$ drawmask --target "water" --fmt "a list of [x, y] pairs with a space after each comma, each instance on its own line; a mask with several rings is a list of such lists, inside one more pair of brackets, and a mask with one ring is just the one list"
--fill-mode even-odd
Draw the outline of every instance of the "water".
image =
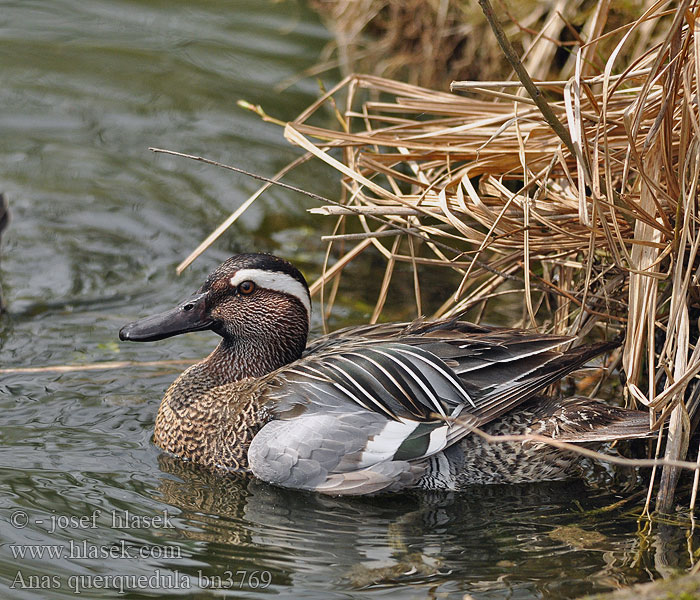
[[[0, 319], [0, 365], [5, 368], [133, 360], [193, 359], [204, 356], [215, 342], [209, 333], [193, 334], [151, 345], [119, 344], [116, 333], [124, 322], [168, 307], [194, 290], [211, 267], [235, 251], [268, 250], [295, 259], [312, 279], [320, 272], [324, 251], [318, 232], [331, 224], [305, 214], [310, 202], [281, 190], [271, 190], [209, 252], [178, 279], [173, 267], [258, 186], [254, 181], [206, 165], [152, 154], [147, 148], [154, 145], [209, 156], [268, 176], [300, 154], [283, 140], [280, 129], [235, 106], [238, 98], [261, 104], [275, 117], [291, 119], [317, 97], [317, 83], [306, 78], [280, 94], [274, 85], [313, 65], [330, 35], [304, 5], [255, 1], [18, 1], [0, 6], [0, 187], [10, 198], [14, 220], [3, 244], [0, 277], [11, 311]], [[0, 543], [2, 598], [87, 598], [242, 597], [268, 593], [287, 598], [527, 598], [566, 598], [640, 581], [686, 567], [690, 560], [685, 528], [672, 526], [644, 529], [636, 520], [640, 499], [606, 512], [595, 512], [642, 489], [634, 474], [619, 475], [596, 467], [588, 483], [478, 488], [466, 494], [408, 495], [368, 499], [333, 499], [277, 489], [246, 478], [221, 477], [162, 455], [150, 442], [158, 399], [182, 367], [144, 368], [0, 375]], [[367, 318], [376, 291], [361, 288], [340, 298], [340, 318], [358, 323]], [[337, 192], [335, 175], [316, 163], [294, 175], [291, 182], [331, 196]]]

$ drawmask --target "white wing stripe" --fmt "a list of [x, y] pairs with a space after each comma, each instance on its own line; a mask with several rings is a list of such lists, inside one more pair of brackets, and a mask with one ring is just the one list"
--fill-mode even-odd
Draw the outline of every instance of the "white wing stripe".
[[374, 351], [385, 356], [401, 367], [422, 389], [434, 407], [442, 416], [446, 418], [446, 415], [442, 406], [439, 400], [427, 387], [420, 378], [416, 376], [410, 368], [402, 362], [398, 360], [390, 354], [389, 354], [378, 349], [374, 349]]
[[328, 378], [314, 369], [305, 365], [303, 369], [289, 368], [285, 370], [285, 376], [289, 373], [302, 376], [306, 378], [312, 379], [320, 381], [327, 382]]
[[363, 468], [371, 466], [381, 461], [392, 459], [398, 449], [401, 445], [411, 434], [419, 424], [418, 422], [402, 420], [404, 421], [388, 421], [384, 427], [380, 432], [369, 439], [362, 453], [358, 468]]
[[[360, 391], [368, 399], [378, 407], [382, 413], [389, 414], [393, 417], [396, 416], [386, 410], [388, 408], [376, 399], [359, 383], [345, 370], [339, 366], [332, 363], [324, 363], [328, 368], [332, 368], [341, 373], [354, 385], [355, 389]], [[345, 356], [340, 355], [336, 356], [339, 360], [343, 360], [351, 364], [355, 364]]]
[[423, 456], [429, 456], [441, 451], [447, 446], [448, 427], [444, 426], [436, 429], [430, 433], [430, 440], [429, 445]]
[[371, 363], [381, 371], [407, 398], [411, 399], [410, 393], [405, 390], [404, 386], [402, 386], [400, 382], [395, 379], [392, 374], [377, 361], [367, 355], [355, 352], [350, 352], [349, 355], [361, 357]]
[[418, 353], [412, 352], [403, 348], [396, 348], [396, 351], [412, 356], [429, 365], [442, 374], [453, 386], [457, 391], [460, 397], [464, 398], [470, 404], [474, 407], [474, 403], [462, 386], [458, 384], [450, 371], [444, 368], [438, 363], [430, 361]]

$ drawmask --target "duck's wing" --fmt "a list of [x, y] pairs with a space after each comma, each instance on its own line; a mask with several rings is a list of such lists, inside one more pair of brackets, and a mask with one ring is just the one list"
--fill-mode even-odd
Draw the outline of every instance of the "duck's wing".
[[[429, 450], [425, 448], [417, 452], [409, 447], [411, 434], [415, 433], [417, 443], [431, 442], [431, 431], [417, 431], [420, 425], [386, 420], [379, 415], [365, 411], [325, 414], [316, 413], [306, 414], [287, 420], [272, 420], [256, 434], [248, 450], [249, 469], [263, 481], [291, 488], [311, 490], [334, 495], [377, 493], [383, 491], [394, 491], [415, 485], [423, 473], [426, 464], [415, 455], [426, 454]], [[402, 446], [407, 447], [411, 459], [402, 459], [399, 452]], [[444, 445], [444, 435], [437, 433], [435, 448]]]
[[389, 340], [401, 341], [410, 337], [414, 338], [426, 336], [439, 337], [446, 335], [457, 335], [463, 338], [475, 335], [498, 331], [514, 331], [509, 329], [475, 324], [455, 319], [446, 319], [433, 321], [420, 318], [410, 322], [398, 322], [352, 326], [339, 329], [310, 341], [303, 356], [310, 356], [323, 351], [340, 349], [349, 344], [353, 345], [359, 342], [385, 342]]
[[248, 462], [253, 473], [261, 479], [284, 486], [319, 491], [331, 494], [363, 494], [394, 490], [414, 484], [423, 472], [426, 458], [438, 453], [471, 431], [478, 420], [467, 411], [473, 404], [460, 379], [437, 357], [422, 349], [398, 343], [348, 345], [343, 351], [327, 352], [307, 358], [280, 370], [265, 382], [263, 394], [272, 418], [255, 436], [248, 450]]
[[[351, 349], [384, 348], [388, 340], [409, 347], [408, 352], [432, 356], [440, 365], [458, 378], [470, 412], [479, 418], [479, 424], [484, 424], [504, 414], [597, 355], [618, 346], [617, 341], [575, 348], [562, 353], [558, 348], [575, 338], [567, 336], [544, 335], [535, 332], [482, 326], [456, 320], [447, 320], [432, 322], [418, 320], [411, 323], [366, 326], [341, 330], [323, 338], [309, 347], [305, 361], [335, 354], [348, 354], [348, 361], [356, 360]], [[403, 399], [386, 386], [372, 386], [382, 397]], [[359, 359], [358, 364], [362, 367], [366, 362]], [[448, 413], [438, 410], [441, 415]]]
[[409, 335], [396, 342], [354, 341], [328, 347], [276, 372], [267, 379], [264, 394], [273, 420], [264, 426], [251, 443], [248, 454], [250, 468], [260, 479], [281, 485], [335, 494], [366, 493], [394, 490], [415, 483], [423, 471], [426, 459], [450, 446], [478, 426], [501, 415], [604, 349], [601, 345], [564, 354], [551, 350], [569, 339], [529, 334], [508, 337], [486, 331], [482, 339], [439, 336]]
[[463, 382], [465, 389], [476, 405], [471, 412], [477, 416], [480, 424], [484, 424], [503, 415], [595, 357], [618, 346], [619, 342], [606, 342], [573, 348], [564, 352], [555, 349], [573, 338], [543, 335], [517, 331], [496, 331], [461, 339], [448, 339], [444, 337], [432, 342], [425, 336], [412, 341], [416, 346], [440, 357], [444, 362]]
[[[284, 393], [276, 398], [278, 407], [288, 403], [314, 404], [315, 410], [332, 410], [353, 405], [395, 421], [406, 419], [422, 422], [458, 416], [462, 408], [477, 408], [462, 379], [438, 356], [420, 347], [398, 342], [386, 342], [380, 343], [356, 343], [308, 357], [280, 370], [277, 377]], [[319, 393], [310, 402], [305, 396], [306, 389], [319, 389]]]

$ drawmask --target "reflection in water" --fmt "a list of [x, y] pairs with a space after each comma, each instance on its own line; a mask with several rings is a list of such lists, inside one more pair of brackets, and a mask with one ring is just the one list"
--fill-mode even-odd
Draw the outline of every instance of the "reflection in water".
[[[0, 548], [0, 579], [10, 582], [21, 566], [22, 573], [57, 575], [67, 584], [52, 597], [74, 597], [67, 578], [88, 573], [126, 576], [185, 576], [192, 587], [175, 590], [165, 585], [169, 595], [190, 594], [206, 579], [225, 578], [228, 572], [254, 579], [233, 581], [236, 591], [244, 595], [260, 587], [262, 573], [270, 578], [265, 590], [291, 598], [344, 598], [376, 594], [405, 598], [460, 598], [467, 593], [477, 598], [524, 597], [567, 598], [649, 579], [677, 565], [687, 568], [689, 557], [683, 528], [639, 530], [636, 518], [625, 511], [639, 510], [639, 502], [619, 503], [630, 495], [608, 492], [618, 483], [621, 489], [637, 479], [634, 473], [613, 474], [604, 468], [589, 471], [589, 481], [515, 486], [476, 486], [463, 493], [419, 493], [362, 498], [336, 498], [273, 487], [244, 475], [222, 475], [164, 454], [152, 445], [153, 420], [161, 391], [175, 375], [157, 371], [122, 390], [122, 381], [106, 374], [89, 378], [71, 374], [54, 381], [52, 394], [5, 403], [3, 438], [5, 445], [0, 480], [4, 492], [0, 513], [0, 538], [14, 545], [87, 543], [90, 547], [126, 545], [150, 552], [148, 559], [70, 558], [39, 561], [13, 559], [6, 542]], [[145, 516], [171, 515], [174, 528], [115, 529], [108, 520], [113, 510]], [[87, 516], [102, 511], [96, 528], [66, 528], [50, 533], [46, 523], [52, 515]], [[29, 527], [18, 529], [10, 524], [10, 515], [20, 508], [30, 517]], [[85, 589], [86, 597], [110, 597], [111, 592]], [[127, 598], [148, 597], [141, 589], [128, 592]], [[116, 402], [131, 396], [145, 398], [142, 402]]]
[[[637, 524], [628, 518], [626, 538], [617, 527], [602, 523], [600, 511], [615, 500], [609, 497], [587, 498], [592, 490], [582, 482], [511, 486], [477, 486], [465, 493], [421, 493], [360, 498], [334, 498], [272, 487], [247, 476], [218, 474], [163, 454], [158, 460], [161, 471], [160, 499], [182, 510], [181, 517], [189, 523], [184, 535], [207, 543], [207, 560], [216, 570], [232, 563], [271, 570], [275, 583], [284, 582], [294, 588], [304, 589], [332, 581], [335, 590], [383, 589], [399, 584], [427, 593], [428, 589], [483, 595], [509, 590], [561, 598], [603, 588], [616, 588], [645, 577], [645, 566], [637, 563], [644, 550], [638, 543], [645, 538], [632, 536]], [[673, 548], [677, 557], [679, 548], [677, 542]], [[254, 564], [249, 561], [253, 550]]]

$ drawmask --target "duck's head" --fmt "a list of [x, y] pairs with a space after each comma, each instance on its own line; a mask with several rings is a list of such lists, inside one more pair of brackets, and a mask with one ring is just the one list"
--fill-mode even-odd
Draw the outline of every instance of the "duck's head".
[[155, 341], [183, 333], [210, 329], [222, 336], [224, 340], [239, 346], [243, 343], [259, 346], [284, 344], [285, 354], [296, 355], [292, 360], [299, 357], [305, 346], [309, 328], [311, 304], [307, 283], [299, 270], [286, 260], [269, 254], [249, 253], [235, 255], [220, 265], [191, 297], [165, 312], [136, 321], [125, 326], [119, 332], [120, 339], [131, 341]]

